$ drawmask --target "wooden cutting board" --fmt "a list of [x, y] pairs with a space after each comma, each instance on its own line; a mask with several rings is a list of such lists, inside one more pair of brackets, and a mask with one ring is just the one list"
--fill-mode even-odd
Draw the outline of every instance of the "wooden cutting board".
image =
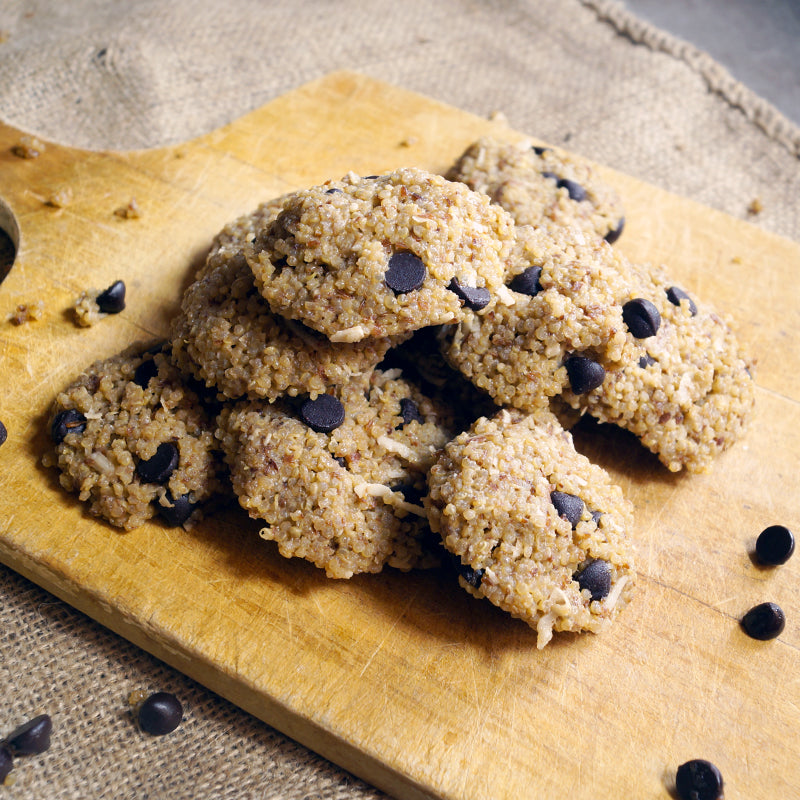
[[[784, 523], [800, 533], [797, 493], [800, 436], [800, 295], [795, 282], [800, 246], [615, 172], [601, 171], [625, 200], [629, 225], [618, 246], [634, 259], [666, 262], [678, 283], [727, 312], [745, 344], [757, 355], [757, 414], [748, 435], [705, 476], [669, 474], [627, 434], [590, 426], [576, 435], [577, 447], [609, 470], [635, 504], [638, 594], [607, 634], [558, 637], [541, 653], [530, 628], [441, 580], [441, 573], [384, 574], [335, 583], [304, 562], [287, 561], [255, 534], [258, 526], [233, 511], [187, 532], [149, 525], [125, 535], [91, 518], [39, 463], [48, 443], [44, 422], [53, 394], [91, 362], [119, 351], [132, 341], [163, 335], [190, 274], [223, 224], [273, 196], [353, 171], [368, 175], [406, 164], [442, 171], [480, 134], [519, 138], [512, 130], [353, 73], [335, 73], [277, 100], [218, 131], [178, 147], [131, 153], [79, 151], [51, 144], [37, 159], [23, 160], [10, 153], [22, 132], [0, 125], [0, 225], [19, 241], [16, 263], [0, 287], [0, 316], [42, 299], [44, 317], [20, 326], [0, 321], [1, 417], [9, 432], [0, 452], [0, 560], [137, 644], [274, 726], [398, 798], [647, 798], [668, 796], [677, 765], [696, 756], [714, 761], [725, 775], [727, 800], [798, 796], [800, 781], [800, 628], [799, 557], [776, 569], [759, 569], [749, 557], [756, 536], [767, 524]], [[75, 296], [88, 287], [104, 288], [118, 278], [128, 285], [128, 308], [87, 330], [74, 326], [68, 313]], [[789, 621], [780, 639], [753, 642], [737, 624], [746, 609], [767, 599], [781, 604]], [[73, 200], [60, 210], [46, 204], [53, 193], [69, 188]], [[135, 199], [140, 217], [126, 219], [113, 213]]]

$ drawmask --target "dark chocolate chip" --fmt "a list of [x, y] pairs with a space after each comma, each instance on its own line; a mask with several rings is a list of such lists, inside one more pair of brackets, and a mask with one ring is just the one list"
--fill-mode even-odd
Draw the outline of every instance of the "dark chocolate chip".
[[121, 312], [125, 307], [125, 301], [126, 287], [123, 281], [117, 280], [97, 296], [96, 302], [101, 312], [109, 314], [115, 314]]
[[172, 527], [179, 527], [185, 523], [198, 506], [198, 504], [192, 501], [190, 492], [173, 499], [170, 493], [167, 493], [167, 499], [172, 505], [166, 506], [159, 504], [157, 506], [158, 514], [164, 521], [168, 525]]
[[0, 445], [4, 444], [7, 439], [7, 430], [4, 424], [0, 420]]
[[622, 310], [623, 320], [633, 336], [638, 339], [642, 339], [654, 336], [658, 332], [661, 322], [661, 316], [654, 304], [649, 300], [642, 298], [636, 298], [624, 303]]
[[555, 173], [548, 171], [543, 171], [541, 174], [544, 178], [553, 180], [557, 182], [560, 180], [560, 177]]
[[424, 420], [419, 411], [417, 404], [409, 398], [400, 398], [400, 414], [403, 421], [401, 427], [413, 421], [416, 421], [423, 425]]
[[341, 193], [342, 191], [341, 189], [333, 187], [325, 191], [326, 194]]
[[51, 743], [52, 721], [48, 714], [42, 714], [30, 720], [17, 728], [2, 742], [11, 751], [12, 755], [38, 755], [49, 749]]
[[572, 392], [577, 395], [588, 393], [602, 384], [605, 377], [605, 370], [600, 364], [586, 357], [580, 356], [570, 356], [565, 363]]
[[329, 433], [339, 427], [345, 421], [345, 410], [343, 405], [335, 396], [324, 394], [313, 400], [307, 399], [300, 406], [299, 413], [303, 422], [316, 432]]
[[480, 587], [485, 570], [481, 568], [476, 570], [469, 565], [465, 565], [457, 561], [456, 566], [459, 575], [471, 586], [476, 589]]
[[422, 505], [422, 499], [424, 495], [424, 491], [410, 484], [400, 484], [390, 487], [392, 491], [401, 493], [405, 501], [411, 504]]
[[549, 151], [547, 147], [539, 146], [532, 146], [532, 151], [538, 156], [542, 156], [545, 152]]
[[605, 234], [604, 238], [607, 243], [612, 244], [618, 240], [622, 234], [625, 226], [625, 217], [621, 217], [616, 227], [610, 230]]
[[346, 469], [349, 466], [345, 457], [337, 456], [333, 456], [333, 458], [341, 467]]
[[542, 288], [539, 282], [541, 276], [542, 268], [538, 266], [530, 266], [521, 273], [515, 276], [508, 285], [511, 290], [523, 294], [531, 296], [535, 296]]
[[0, 746], [0, 786], [4, 781], [13, 768], [13, 757], [10, 750], [5, 746]]
[[377, 175], [369, 175], [364, 177], [364, 180], [373, 180], [378, 179], [379, 176]]
[[138, 720], [140, 728], [145, 732], [155, 736], [161, 736], [172, 732], [179, 726], [183, 718], [183, 708], [181, 703], [175, 695], [167, 692], [157, 692], [146, 699], [138, 709]]
[[752, 638], [759, 640], [769, 640], [775, 638], [781, 634], [785, 627], [785, 614], [777, 604], [770, 602], [764, 602], [750, 609], [741, 620], [742, 629]]
[[402, 294], [419, 289], [423, 285], [426, 275], [426, 268], [422, 260], [416, 255], [409, 251], [399, 251], [390, 257], [384, 277], [387, 286], [397, 294]]
[[638, 362], [638, 366], [643, 369], [644, 369], [651, 365], [655, 363], [655, 359], [648, 354], [647, 354], [639, 358]]
[[674, 286], [666, 290], [666, 293], [669, 300], [673, 305], [680, 306], [682, 300], [688, 300], [691, 316], [695, 316], [697, 313], [697, 309], [696, 305], [688, 293], [678, 287]]
[[473, 287], [462, 285], [457, 278], [453, 278], [447, 288], [457, 295], [465, 304], [469, 308], [473, 310], [479, 310], [487, 306], [491, 299], [491, 295], [488, 289], [480, 287]]
[[756, 543], [756, 554], [759, 561], [765, 565], [775, 566], [783, 564], [791, 557], [795, 549], [795, 541], [793, 533], [786, 526], [774, 525], [764, 529], [758, 537]]
[[559, 491], [553, 491], [549, 496], [559, 515], [569, 521], [574, 529], [582, 517], [584, 509], [584, 503], [582, 499], [575, 495]]
[[609, 593], [611, 588], [611, 568], [607, 561], [596, 559], [589, 562], [584, 569], [574, 576], [582, 590], [586, 589], [590, 592], [592, 601], [601, 600], [605, 598]]
[[150, 380], [158, 375], [158, 368], [155, 359], [151, 358], [141, 362], [134, 372], [133, 382], [143, 388], [147, 388]]
[[595, 510], [596, 511], [591, 511], [591, 517], [595, 524], [599, 526], [599, 524], [600, 520], [603, 515], [603, 512]]
[[693, 759], [679, 766], [676, 775], [676, 789], [680, 800], [722, 800], [723, 780], [719, 769], [709, 761], [701, 759]]
[[73, 409], [68, 409], [58, 413], [55, 417], [52, 423], [50, 432], [52, 441], [57, 444], [61, 443], [69, 433], [81, 433], [85, 430], [87, 422], [86, 417], [78, 411]]
[[562, 178], [557, 181], [557, 188], [566, 188], [570, 199], [576, 202], [581, 202], [587, 199], [587, 193], [583, 186], [576, 182], [569, 179]]
[[139, 461], [136, 467], [136, 475], [144, 482], [162, 484], [168, 480], [179, 464], [179, 450], [175, 442], [165, 442], [159, 445], [155, 453], [150, 459]]

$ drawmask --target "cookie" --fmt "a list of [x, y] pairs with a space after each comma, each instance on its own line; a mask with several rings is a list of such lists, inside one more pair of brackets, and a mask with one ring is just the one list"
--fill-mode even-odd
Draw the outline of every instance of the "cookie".
[[571, 358], [584, 357], [598, 363], [619, 359], [625, 340], [625, 328], [618, 299], [625, 287], [622, 277], [622, 256], [606, 243], [572, 228], [519, 226], [514, 249], [505, 274], [506, 300], [481, 313], [465, 311], [463, 322], [452, 326], [442, 340], [442, 350], [446, 359], [478, 387], [490, 394], [498, 405], [509, 405], [528, 411], [547, 406], [569, 385], [568, 363]]
[[460, 585], [476, 598], [484, 598], [536, 629], [539, 649], [550, 641], [554, 631], [599, 632], [606, 628], [630, 598], [634, 580], [629, 533], [632, 523], [632, 507], [605, 472], [574, 450], [570, 434], [544, 411], [533, 415], [514, 410], [502, 410], [492, 419], [482, 418], [446, 446], [429, 473], [429, 494], [424, 501], [432, 529], [439, 534], [446, 549], [456, 557]]
[[61, 485], [89, 504], [89, 511], [118, 527], [129, 531], [157, 515], [169, 526], [188, 525], [200, 517], [202, 505], [223, 491], [220, 479], [222, 460], [215, 445], [213, 415], [207, 412], [176, 366], [160, 348], [148, 351], [138, 347], [94, 364], [56, 396], [48, 426], [55, 449], [44, 457], [45, 465], [59, 468]]
[[663, 267], [629, 264], [624, 278], [628, 288], [620, 300], [626, 331], [626, 340], [620, 360], [616, 365], [605, 364], [605, 377], [599, 386], [580, 395], [566, 389], [562, 396], [572, 407], [589, 413], [601, 421], [615, 424], [630, 431], [672, 471], [708, 472], [716, 458], [742, 436], [754, 406], [754, 386], [751, 361], [743, 351], [732, 329], [711, 307], [674, 284]]
[[462, 181], [474, 190], [484, 193], [510, 213], [518, 225], [538, 225], [548, 222], [579, 228], [586, 233], [604, 238], [609, 243], [615, 242], [622, 233], [625, 222], [623, 206], [617, 193], [599, 178], [595, 168], [590, 162], [575, 155], [547, 147], [532, 146], [530, 142], [502, 143], [490, 138], [483, 138], [470, 145], [445, 175], [451, 180]]
[[426, 492], [426, 474], [437, 453], [453, 434], [449, 410], [427, 398], [396, 370], [376, 370], [370, 378], [358, 380], [313, 400], [265, 402], [245, 401], [226, 407], [220, 415], [218, 435], [229, 463], [234, 491], [250, 516], [265, 523], [260, 536], [275, 541], [283, 557], [303, 557], [335, 578], [348, 578], [357, 573], [378, 572], [386, 565], [405, 570], [434, 564], [433, 552], [424, 541], [429, 532], [421, 498]]
[[323, 394], [331, 387], [346, 383], [356, 376], [370, 373], [390, 347], [403, 337], [372, 338], [354, 343], [332, 344], [326, 337], [302, 324], [272, 313], [267, 303], [256, 289], [252, 273], [240, 249], [235, 246], [223, 246], [212, 249], [204, 269], [184, 294], [179, 314], [172, 320], [170, 334], [174, 359], [181, 368], [228, 398], [234, 399], [246, 396], [274, 400], [282, 395]]
[[494, 290], [501, 286], [505, 260], [513, 244], [514, 226], [510, 216], [484, 196], [421, 169], [405, 168], [385, 175], [363, 178], [350, 174], [342, 180], [301, 191], [289, 198], [275, 221], [262, 229], [244, 250], [260, 291], [275, 313], [300, 321], [336, 342], [356, 342], [367, 337], [382, 338], [460, 319], [464, 306], [482, 307], [492, 301]]

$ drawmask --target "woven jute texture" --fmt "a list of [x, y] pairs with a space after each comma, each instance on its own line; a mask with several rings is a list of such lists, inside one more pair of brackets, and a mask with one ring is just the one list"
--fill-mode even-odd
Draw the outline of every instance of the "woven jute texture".
[[[595, 0], [372, 0], [299, 0], [295, 2], [187, 0], [114, 3], [97, 0], [5, 0], [0, 6], [0, 116], [7, 123], [44, 138], [86, 148], [141, 148], [175, 143], [213, 129], [310, 80], [340, 68], [356, 70], [483, 116], [502, 111], [512, 127], [783, 235], [800, 240], [800, 131], [768, 104], [742, 86], [708, 56], [630, 16], [620, 4]], [[54, 719], [53, 747], [41, 756], [17, 760], [14, 785], [0, 788], [7, 798], [376, 798], [384, 796], [86, 618], [9, 570], [0, 567], [0, 736], [37, 713], [48, 712]], [[177, 732], [157, 740], [138, 732], [126, 700], [132, 690], [172, 690], [185, 702], [186, 718]], [[747, 210], [756, 197], [764, 210], [753, 216]]]

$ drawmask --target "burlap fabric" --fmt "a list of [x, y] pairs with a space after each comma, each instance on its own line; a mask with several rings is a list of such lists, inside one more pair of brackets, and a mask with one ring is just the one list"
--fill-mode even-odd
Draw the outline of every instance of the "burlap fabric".
[[[5, 0], [0, 9], [0, 115], [5, 122], [45, 138], [88, 148], [137, 148], [173, 143], [209, 131], [299, 85], [335, 69], [354, 69], [481, 115], [501, 111], [513, 127], [789, 237], [800, 240], [800, 131], [768, 104], [744, 88], [708, 56], [630, 16], [619, 4], [595, 0], [411, 0], [260, 2], [256, 0], [109, 3], [98, 0]], [[17, 761], [14, 784], [0, 790], [8, 798], [378, 798], [381, 794], [92, 622], [6, 568], [0, 568], [0, 736], [30, 716], [47, 711], [55, 720], [54, 746], [44, 755]], [[174, 691], [185, 702], [185, 723], [169, 737], [154, 740], [135, 731], [127, 704], [127, 695], [134, 689]], [[755, 216], [747, 210], [756, 197], [764, 210]]]

